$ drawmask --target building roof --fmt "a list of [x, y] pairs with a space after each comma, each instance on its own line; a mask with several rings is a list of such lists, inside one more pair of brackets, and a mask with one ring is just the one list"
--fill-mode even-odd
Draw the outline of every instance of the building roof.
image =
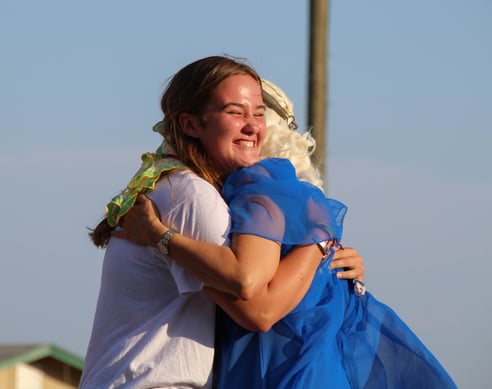
[[83, 358], [76, 355], [51, 344], [0, 344], [0, 368], [2, 368], [19, 363], [31, 363], [44, 358], [52, 358], [77, 369], [82, 370], [84, 362]]

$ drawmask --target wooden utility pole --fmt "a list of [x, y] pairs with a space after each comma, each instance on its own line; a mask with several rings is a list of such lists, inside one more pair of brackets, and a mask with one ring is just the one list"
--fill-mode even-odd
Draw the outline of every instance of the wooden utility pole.
[[314, 155], [314, 161], [320, 169], [323, 179], [325, 179], [326, 169], [325, 163], [326, 157], [327, 117], [327, 90], [328, 83], [327, 70], [328, 40], [329, 0], [310, 0], [309, 68], [308, 85], [308, 125], [313, 128], [312, 133], [317, 142], [317, 146]]

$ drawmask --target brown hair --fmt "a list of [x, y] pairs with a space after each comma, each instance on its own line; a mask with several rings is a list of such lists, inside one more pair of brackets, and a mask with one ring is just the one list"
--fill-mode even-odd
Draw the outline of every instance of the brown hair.
[[[221, 176], [220, 170], [208, 156], [199, 140], [186, 135], [179, 124], [179, 118], [182, 113], [200, 115], [207, 105], [212, 93], [221, 82], [234, 75], [248, 75], [252, 77], [261, 85], [261, 79], [254, 69], [241, 60], [225, 56], [209, 56], [189, 64], [180, 70], [172, 77], [163, 93], [160, 104], [164, 117], [159, 129], [165, 140], [175, 151], [180, 160], [191, 170], [219, 190], [222, 186], [224, 177]], [[89, 234], [91, 239], [96, 246], [103, 248], [107, 246], [113, 229], [104, 218]]]
[[212, 93], [219, 84], [230, 76], [241, 74], [250, 75], [261, 85], [261, 80], [256, 71], [242, 61], [223, 56], [211, 56], [196, 61], [186, 66], [175, 74], [169, 83], [161, 99], [161, 108], [164, 116], [161, 133], [169, 145], [174, 149], [181, 160], [193, 171], [198, 175], [212, 184], [219, 190], [224, 182], [218, 169], [203, 148], [199, 140], [186, 135], [182, 130], [179, 124], [179, 118], [182, 113], [201, 114], [208, 102]]

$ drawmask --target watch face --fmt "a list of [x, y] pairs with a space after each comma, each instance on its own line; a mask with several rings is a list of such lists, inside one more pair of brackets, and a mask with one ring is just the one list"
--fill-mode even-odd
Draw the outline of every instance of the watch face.
[[163, 254], [168, 254], [168, 251], [166, 246], [160, 241], [159, 241], [157, 245], [158, 250]]
[[163, 254], [168, 254], [168, 249], [167, 244], [164, 244], [163, 240], [164, 236], [158, 243], [157, 245], [157, 249]]

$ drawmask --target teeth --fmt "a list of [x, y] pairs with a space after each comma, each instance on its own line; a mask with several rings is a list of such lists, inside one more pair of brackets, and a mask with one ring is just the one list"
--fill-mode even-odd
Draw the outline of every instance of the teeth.
[[239, 141], [239, 145], [243, 146], [244, 147], [254, 147], [254, 142], [250, 141]]

